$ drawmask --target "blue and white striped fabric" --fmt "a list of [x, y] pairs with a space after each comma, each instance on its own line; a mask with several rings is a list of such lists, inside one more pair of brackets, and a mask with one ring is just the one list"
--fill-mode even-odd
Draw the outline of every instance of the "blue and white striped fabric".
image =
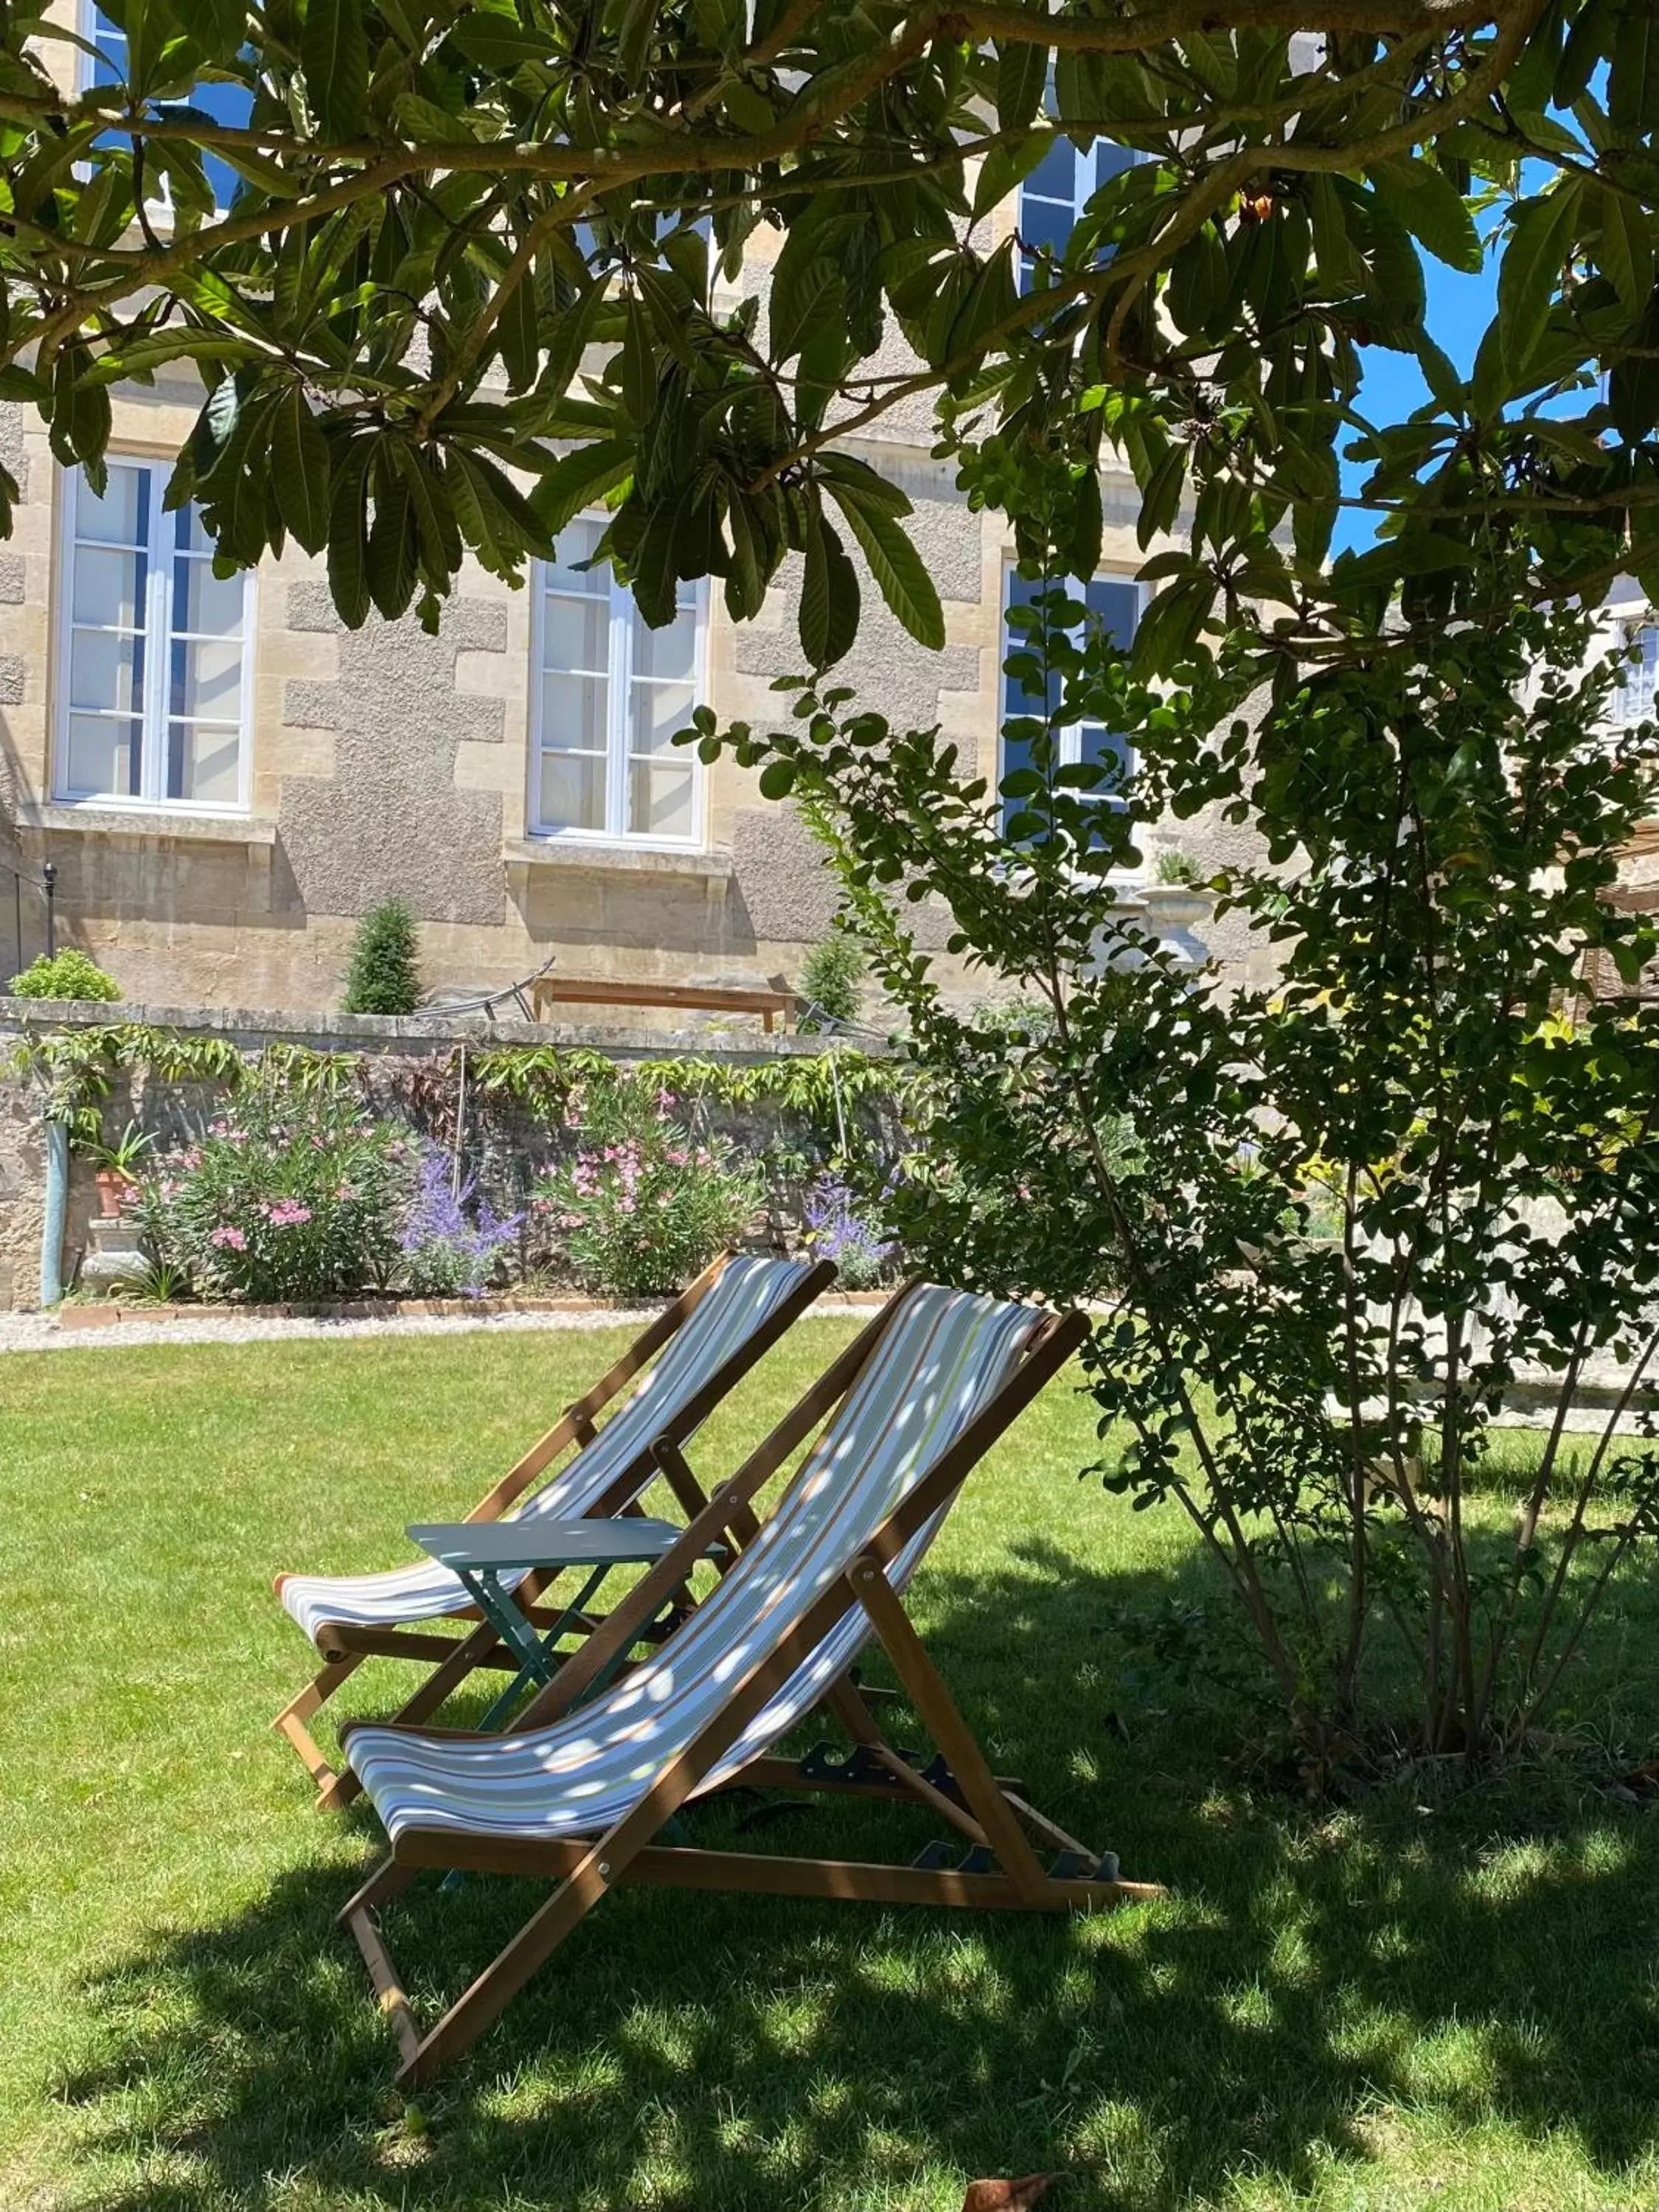
[[[799, 1285], [809, 1263], [744, 1256], [732, 1261], [592, 1443], [519, 1505], [513, 1517], [568, 1519], [584, 1516], [636, 1456], [645, 1453], [687, 1401]], [[454, 1573], [429, 1559], [385, 1572], [348, 1577], [289, 1576], [283, 1581], [279, 1595], [285, 1609], [313, 1642], [324, 1623], [393, 1626], [455, 1614], [471, 1602]], [[499, 1577], [503, 1589], [515, 1588], [524, 1574], [516, 1571]], [[654, 1471], [648, 1464], [641, 1471], [638, 1489], [647, 1488]]]
[[[1006, 1380], [1042, 1316], [1036, 1310], [927, 1285], [912, 1294], [848, 1398], [751, 1546], [662, 1650], [587, 1706], [544, 1729], [471, 1742], [383, 1727], [354, 1729], [345, 1752], [393, 1838], [410, 1827], [542, 1838], [595, 1835], [623, 1815], [717, 1713], [736, 1684], [769, 1656], [850, 1564]], [[718, 1787], [803, 1717], [854, 1658], [869, 1632], [862, 1609], [853, 1608], [750, 1724], [705, 1779], [703, 1790]], [[935, 1515], [890, 1567], [890, 1579], [901, 1589], [943, 1517]]]

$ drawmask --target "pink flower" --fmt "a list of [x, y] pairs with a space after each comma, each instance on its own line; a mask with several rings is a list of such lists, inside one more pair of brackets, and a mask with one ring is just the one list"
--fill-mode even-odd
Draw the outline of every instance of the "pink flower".
[[659, 1113], [665, 1113], [673, 1108], [677, 1102], [677, 1095], [665, 1088], [659, 1089], [656, 1097], [656, 1103]]
[[216, 1248], [234, 1249], [240, 1252], [246, 1249], [246, 1237], [243, 1231], [234, 1226], [225, 1224], [215, 1229], [210, 1234], [209, 1242]]
[[295, 1200], [282, 1200], [273, 1206], [267, 1206], [263, 1210], [272, 1226], [282, 1227], [303, 1224], [313, 1218], [311, 1209]]

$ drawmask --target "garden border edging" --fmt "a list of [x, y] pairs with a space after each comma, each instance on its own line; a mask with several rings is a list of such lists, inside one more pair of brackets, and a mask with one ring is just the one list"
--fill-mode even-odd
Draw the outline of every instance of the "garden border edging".
[[[386, 1321], [410, 1318], [483, 1319], [507, 1314], [634, 1315], [643, 1310], [641, 1300], [579, 1297], [495, 1297], [353, 1300], [253, 1305], [233, 1303], [167, 1304], [111, 1300], [64, 1303], [52, 1316], [65, 1332], [91, 1332], [120, 1324], [299, 1319], [319, 1321]], [[817, 1301], [810, 1310], [815, 1315], [865, 1311], [881, 1306], [890, 1292], [848, 1291]], [[646, 1301], [643, 1307], [653, 1310], [656, 1302]]]

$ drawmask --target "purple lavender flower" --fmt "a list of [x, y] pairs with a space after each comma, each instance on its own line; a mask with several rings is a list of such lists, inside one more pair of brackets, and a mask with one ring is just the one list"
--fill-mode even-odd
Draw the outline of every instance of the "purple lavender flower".
[[891, 1240], [884, 1239], [875, 1225], [855, 1210], [855, 1195], [847, 1180], [832, 1170], [825, 1170], [810, 1188], [804, 1200], [803, 1218], [806, 1243], [816, 1256], [834, 1261], [842, 1280], [851, 1289], [878, 1282], [896, 1247]]
[[503, 1218], [496, 1216], [487, 1200], [479, 1198], [471, 1220], [466, 1211], [476, 1192], [476, 1177], [468, 1176], [457, 1189], [453, 1183], [451, 1164], [442, 1153], [428, 1148], [420, 1158], [417, 1188], [398, 1240], [411, 1289], [428, 1294], [482, 1295], [493, 1275], [501, 1248], [512, 1242], [524, 1217], [521, 1212]]

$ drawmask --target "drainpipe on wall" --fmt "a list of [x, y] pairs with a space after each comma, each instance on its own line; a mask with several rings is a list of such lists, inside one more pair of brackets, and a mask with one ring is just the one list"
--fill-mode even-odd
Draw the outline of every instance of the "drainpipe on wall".
[[64, 1123], [50, 1120], [45, 1123], [46, 1182], [40, 1260], [40, 1304], [43, 1309], [55, 1307], [63, 1297], [62, 1255], [69, 1182], [69, 1132]]

